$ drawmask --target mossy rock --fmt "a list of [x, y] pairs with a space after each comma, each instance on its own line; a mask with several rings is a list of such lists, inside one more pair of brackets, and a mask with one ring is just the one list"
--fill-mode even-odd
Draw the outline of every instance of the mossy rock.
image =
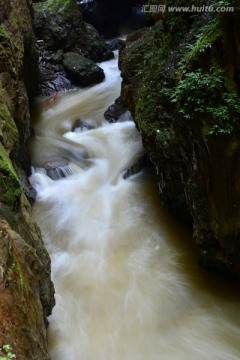
[[17, 176], [10, 160], [5, 150], [1, 144], [0, 145], [0, 196], [0, 200], [5, 203], [11, 206], [12, 206], [16, 205], [22, 193], [22, 190]]
[[76, 85], [79, 85], [84, 87], [101, 82], [105, 78], [104, 72], [101, 68], [92, 61], [78, 54], [72, 52], [64, 53], [64, 58], [63, 63], [65, 70], [68, 75]]
[[78, 5], [75, 0], [47, 0], [47, 1], [34, 4], [35, 15], [34, 22], [35, 33], [37, 38], [43, 40], [47, 48], [51, 50], [56, 50], [61, 49], [64, 51], [75, 51], [94, 61], [103, 61], [112, 58], [113, 54], [109, 49], [94, 27], [84, 22]]
[[9, 72], [11, 76], [15, 78], [16, 76], [16, 70], [14, 65], [13, 60], [12, 54], [14, 46], [13, 47], [11, 36], [6, 27], [3, 23], [1, 24], [0, 25], [0, 72]]
[[70, 49], [77, 41], [79, 36], [83, 35], [84, 28], [84, 24], [81, 13], [78, 6], [76, 1], [72, 0], [50, 0], [34, 4], [35, 15], [34, 22], [35, 32], [37, 37], [43, 40], [50, 49], [54, 49], [56, 50], [60, 48], [64, 50]]
[[[4, 145], [6, 149], [11, 149], [13, 145], [19, 137], [18, 131], [15, 123], [6, 105], [0, 103], [0, 138], [2, 138], [2, 142]], [[0, 88], [1, 86], [1, 81], [0, 83]]]

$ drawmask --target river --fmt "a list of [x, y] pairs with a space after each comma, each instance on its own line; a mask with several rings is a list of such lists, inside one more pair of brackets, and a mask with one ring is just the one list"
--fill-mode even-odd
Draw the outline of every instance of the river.
[[52, 276], [56, 291], [56, 305], [49, 320], [49, 350], [53, 360], [240, 360], [240, 340], [239, 293], [236, 288], [199, 269], [190, 231], [179, 224], [162, 208], [152, 171], [144, 170], [125, 179], [126, 170], [144, 153], [140, 136], [133, 123], [125, 118], [120, 123], [108, 124], [103, 117], [104, 110], [119, 96], [121, 82], [116, 59], [101, 64], [107, 77], [104, 82], [88, 89], [61, 94], [41, 105], [41, 111], [34, 121], [35, 137], [31, 145], [31, 156], [34, 170], [30, 180], [37, 192], [37, 200], [34, 206], [34, 213], [41, 228], [44, 240], [52, 260]]

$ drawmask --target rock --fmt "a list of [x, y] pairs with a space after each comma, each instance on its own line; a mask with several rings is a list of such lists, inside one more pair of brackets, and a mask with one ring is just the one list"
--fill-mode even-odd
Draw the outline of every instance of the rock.
[[[152, 26], [130, 35], [121, 49], [119, 60], [123, 80], [121, 96], [122, 101], [130, 110], [143, 139], [143, 143], [157, 171], [159, 191], [165, 205], [175, 217], [194, 227], [193, 239], [199, 251], [200, 264], [208, 270], [213, 270], [239, 280], [240, 276], [240, 253], [239, 249], [240, 229], [239, 219], [240, 215], [240, 172], [237, 165], [240, 160], [240, 137], [238, 123], [240, 109], [239, 94], [240, 65], [239, 51], [240, 45], [239, 12], [221, 14], [213, 13], [196, 14], [191, 18], [182, 14], [175, 14], [166, 12], [157, 23], [152, 20]], [[234, 40], [230, 42], [230, 35], [234, 33]]]
[[81, 37], [80, 35], [77, 42], [75, 45], [74, 49], [82, 55], [96, 62], [99, 62], [111, 59], [115, 56], [108, 46], [108, 44], [104, 42], [102, 38], [98, 33], [96, 29], [91, 25], [87, 23], [85, 23], [84, 33]]
[[87, 122], [80, 119], [76, 119], [78, 120], [75, 120], [72, 126], [71, 131], [74, 132], [81, 132], [89, 130], [94, 128]]
[[36, 37], [40, 40], [43, 40], [49, 50], [56, 51], [60, 49], [65, 52], [74, 51], [94, 61], [103, 61], [112, 58], [113, 54], [95, 29], [90, 25], [84, 22], [79, 8], [75, 0], [48, 0], [45, 2], [41, 2], [34, 4], [35, 16], [34, 21], [34, 25]]
[[54, 92], [72, 89], [72, 85], [70, 80], [68, 79], [63, 67], [62, 63], [63, 59], [63, 51], [59, 50], [56, 52], [48, 50], [46, 48], [44, 41], [37, 41], [37, 45], [39, 56], [39, 67], [40, 71], [39, 82], [39, 90], [40, 94], [48, 96]]
[[109, 49], [113, 51], [115, 50], [119, 50], [119, 48], [123, 45], [125, 41], [121, 39], [116, 39], [118, 38], [114, 39], [113, 39], [107, 42], [108, 44]]
[[[100, 36], [94, 27], [84, 22], [78, 6], [75, 0], [48, 0], [44, 2], [39, 2], [34, 5], [35, 13], [35, 19], [34, 24], [37, 41], [39, 56], [40, 80], [39, 90], [41, 94], [48, 95], [56, 91], [67, 90], [74, 87], [75, 83], [79, 83], [79, 77], [73, 69], [67, 70], [67, 75], [63, 63], [63, 54], [67, 52], [74, 52], [96, 62], [108, 60], [114, 57], [114, 54]], [[82, 75], [80, 82], [87, 85], [101, 81], [103, 77], [102, 71], [92, 64], [92, 71], [96, 73], [91, 77], [89, 71], [84, 72], [87, 77], [85, 82]]]
[[31, 2], [27, 0], [0, 0], [1, 13], [0, 18], [0, 122], [0, 295], [0, 337], [2, 344], [10, 344], [13, 352], [18, 360], [46, 360], [50, 359], [47, 348], [47, 336], [46, 331], [47, 319], [54, 305], [54, 290], [51, 278], [50, 259], [43, 243], [40, 231], [32, 214], [28, 198], [33, 201], [34, 195], [28, 181], [27, 176], [30, 172], [30, 162], [25, 149], [27, 140], [30, 135], [30, 119], [29, 104], [37, 94], [38, 76], [37, 55], [32, 27], [32, 20], [33, 10]]
[[153, 165], [147, 154], [144, 154], [139, 160], [128, 168], [125, 172], [123, 176], [124, 179], [127, 179], [132, 176], [138, 173], [144, 169], [145, 170], [155, 171], [154, 170]]
[[46, 173], [51, 179], [56, 180], [66, 177], [68, 175], [69, 175], [68, 167], [68, 163], [63, 161], [59, 162], [51, 162], [47, 164], [46, 165], [45, 167]]
[[100, 82], [105, 78], [104, 72], [101, 68], [92, 61], [78, 54], [72, 52], [64, 53], [64, 58], [63, 63], [65, 70], [68, 75], [72, 80], [74, 84], [79, 85], [83, 87], [95, 84]]
[[127, 111], [127, 108], [122, 104], [120, 96], [118, 99], [116, 99], [114, 104], [110, 105], [108, 109], [105, 111], [104, 116], [107, 121], [111, 123], [118, 121], [119, 121], [120, 117]]

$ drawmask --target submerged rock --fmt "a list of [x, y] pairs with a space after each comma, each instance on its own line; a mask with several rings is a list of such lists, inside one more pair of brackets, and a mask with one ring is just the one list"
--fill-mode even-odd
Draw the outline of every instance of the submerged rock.
[[63, 63], [65, 70], [68, 75], [72, 80], [74, 84], [79, 85], [83, 87], [95, 84], [101, 82], [105, 77], [103, 69], [102, 69], [92, 61], [78, 54], [72, 52], [64, 53], [64, 58]]
[[53, 162], [47, 163], [45, 167], [46, 173], [51, 179], [56, 180], [66, 177], [68, 175], [70, 175], [68, 166], [68, 162], [60, 161], [62, 162]]
[[[123, 79], [121, 98], [124, 104], [129, 107], [140, 132], [149, 155], [157, 170], [159, 190], [164, 204], [179, 219], [193, 226], [195, 243], [199, 249], [200, 264], [207, 269], [211, 269], [239, 279], [240, 275], [240, 249], [239, 245], [240, 233], [239, 219], [240, 215], [240, 189], [239, 185], [240, 173], [238, 166], [240, 159], [240, 136], [238, 123], [240, 114], [239, 86], [240, 82], [240, 57], [239, 53], [240, 35], [238, 24], [240, 20], [239, 11], [226, 13], [209, 13], [195, 14], [192, 18], [187, 14], [174, 13], [158, 14], [152, 14], [151, 27], [139, 31], [129, 36], [120, 53], [120, 66]], [[230, 34], [235, 34], [230, 41]]]

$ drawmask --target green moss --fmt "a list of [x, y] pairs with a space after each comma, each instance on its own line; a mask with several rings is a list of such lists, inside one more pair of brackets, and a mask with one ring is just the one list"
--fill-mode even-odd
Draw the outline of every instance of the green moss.
[[5, 130], [3, 129], [4, 134], [6, 131], [8, 138], [12, 137], [16, 139], [17, 136], [18, 138], [18, 131], [15, 123], [9, 111], [5, 105], [1, 105], [3, 106], [0, 106], [0, 120], [1, 124], [4, 124], [4, 127], [7, 129]]
[[10, 41], [10, 36], [6, 27], [3, 23], [1, 24], [0, 25], [0, 35], [1, 39], [5, 39], [6, 41]]
[[63, 13], [70, 10], [75, 5], [73, 0], [48, 0], [43, 3], [41, 2], [34, 4], [34, 8], [36, 12], [48, 11], [51, 13], [55, 13], [55, 14], [59, 13]]
[[21, 189], [19, 181], [12, 165], [5, 150], [1, 144], [0, 145], [0, 185], [1, 191], [0, 195], [1, 195], [3, 201], [12, 206], [15, 205], [22, 193], [22, 189]]
[[27, 284], [25, 280], [19, 264], [17, 261], [13, 261], [11, 265], [7, 270], [6, 273], [6, 277], [5, 281], [17, 281], [22, 289], [26, 291], [27, 289]]
[[3, 24], [4, 23], [0, 24], [0, 67], [2, 72], [7, 71], [12, 77], [16, 77], [16, 70], [13, 63], [13, 54], [15, 54], [16, 50], [12, 45], [12, 40], [10, 34], [7, 29], [5, 25]]

